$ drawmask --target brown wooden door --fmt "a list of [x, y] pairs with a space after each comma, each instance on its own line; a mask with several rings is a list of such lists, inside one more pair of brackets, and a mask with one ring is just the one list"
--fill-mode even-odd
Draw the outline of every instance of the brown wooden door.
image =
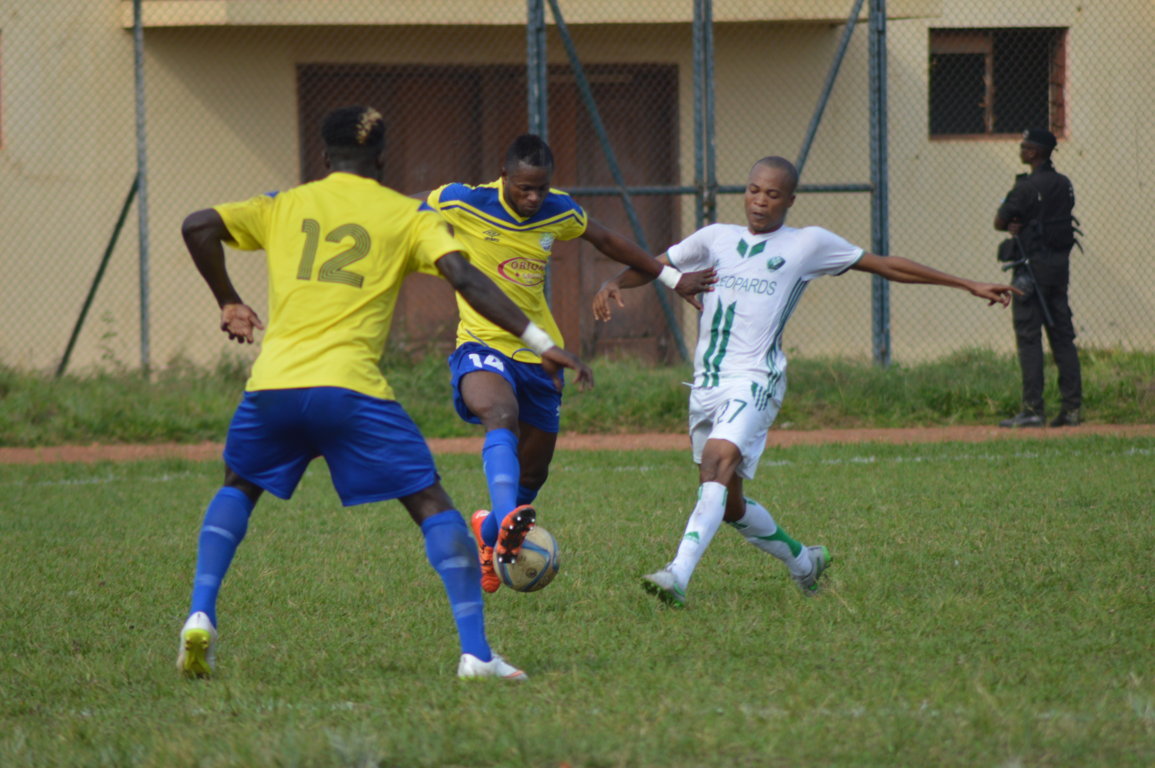
[[[386, 118], [386, 184], [408, 194], [426, 191], [450, 181], [478, 184], [498, 177], [506, 146], [528, 125], [525, 72], [517, 67], [390, 67], [375, 65], [303, 65], [298, 69], [302, 180], [321, 178], [325, 172], [319, 128], [321, 119], [330, 109], [351, 104], [371, 104]], [[589, 304], [602, 281], [621, 267], [582, 241], [555, 244], [551, 267], [551, 306], [569, 348], [586, 356], [605, 353], [668, 361], [676, 357], [665, 318], [652, 288], [637, 290], [628, 295], [628, 307], [609, 324], [595, 325]], [[592, 88], [627, 184], [676, 184], [676, 71], [671, 67], [600, 65], [589, 69]], [[554, 187], [612, 185], [612, 173], [572, 78], [564, 69], [551, 70], [549, 138], [557, 163]], [[429, 349], [443, 354], [452, 348], [457, 309], [447, 282], [416, 274], [403, 287], [395, 315], [392, 344], [411, 351]], [[652, 252], [664, 250], [678, 230], [676, 198], [650, 196], [633, 198]], [[635, 236], [619, 199], [589, 196], [579, 200], [596, 220], [634, 240]]]

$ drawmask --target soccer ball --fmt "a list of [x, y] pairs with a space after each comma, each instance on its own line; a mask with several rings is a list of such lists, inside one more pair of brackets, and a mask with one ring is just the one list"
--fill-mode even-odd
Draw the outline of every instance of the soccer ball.
[[557, 574], [559, 569], [559, 555], [557, 543], [553, 535], [540, 525], [536, 525], [528, 533], [514, 562], [505, 564], [495, 561], [495, 568], [503, 583], [515, 591], [530, 592], [540, 590], [549, 584]]

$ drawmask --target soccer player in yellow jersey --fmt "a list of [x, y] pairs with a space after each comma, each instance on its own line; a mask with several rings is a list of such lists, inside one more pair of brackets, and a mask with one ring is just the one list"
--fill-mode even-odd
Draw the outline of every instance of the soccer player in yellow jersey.
[[[498, 180], [477, 186], [451, 183], [430, 192], [426, 200], [450, 222], [470, 253], [470, 260], [560, 346], [564, 344], [544, 294], [544, 274], [554, 241], [583, 238], [609, 257], [659, 280], [700, 308], [695, 296], [712, 282], [712, 270], [684, 274], [660, 263], [642, 248], [590, 218], [568, 194], [551, 188], [554, 159], [549, 147], [538, 135], [526, 134], [515, 139], [507, 151]], [[499, 530], [532, 527], [537, 513], [530, 504], [546, 481], [559, 430], [561, 393], [550, 381], [539, 354], [517, 336], [481, 314], [459, 295], [460, 324], [450, 364], [456, 411], [465, 421], [482, 424], [486, 432], [482, 455], [492, 509], [475, 512], [471, 522], [478, 543], [484, 591], [495, 592], [502, 584], [493, 565], [494, 556], [506, 563], [512, 558], [499, 539]]]
[[[289, 190], [195, 212], [185, 219], [183, 233], [189, 252], [221, 308], [220, 327], [232, 340], [251, 344], [262, 322], [235, 290], [227, 272], [223, 245], [267, 252], [270, 320], [262, 348], [230, 427], [224, 452], [225, 482], [206, 510], [201, 530], [189, 617], [181, 633], [178, 667], [186, 676], [203, 677], [213, 673], [217, 635], [216, 604], [221, 582], [246, 531], [252, 509], [264, 491], [288, 500], [309, 462], [324, 455], [337, 492], [345, 506], [398, 498], [424, 535], [426, 555], [444, 584], [461, 643], [458, 677], [526, 678], [525, 674], [491, 651], [485, 633], [480, 573], [468, 527], [441, 485], [430, 451], [416, 426], [397, 402], [379, 366], [400, 285], [405, 275], [417, 271], [443, 275], [477, 313], [536, 351], [561, 387], [560, 367], [574, 368], [580, 384], [592, 385], [592, 373], [581, 361], [559, 347], [466, 259], [444, 219], [427, 205], [382, 186], [379, 179], [384, 160], [384, 120], [375, 109], [357, 106], [334, 110], [321, 125], [329, 176]], [[513, 531], [503, 543], [513, 553], [521, 546], [525, 531]]]

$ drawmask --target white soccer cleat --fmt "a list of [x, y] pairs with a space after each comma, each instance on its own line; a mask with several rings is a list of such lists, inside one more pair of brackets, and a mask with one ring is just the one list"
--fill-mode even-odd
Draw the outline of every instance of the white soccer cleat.
[[819, 579], [829, 566], [833, 559], [825, 546], [816, 545], [807, 547], [811, 558], [812, 564], [810, 572], [803, 576], [791, 575], [794, 581], [805, 596], [810, 597], [816, 596], [819, 592]]
[[457, 672], [458, 677], [463, 679], [496, 678], [510, 680], [523, 681], [528, 679], [526, 673], [509, 664], [499, 655], [495, 653], [492, 660], [488, 662], [484, 662], [472, 654], [464, 653], [461, 657]]
[[663, 602], [673, 607], [682, 608], [686, 606], [686, 599], [685, 588], [678, 584], [677, 579], [672, 571], [668, 567], [642, 577], [642, 586], [648, 592], [656, 596]]
[[189, 616], [181, 632], [179, 652], [177, 662], [178, 670], [185, 676], [191, 678], [206, 678], [212, 675], [215, 665], [215, 647], [218, 633], [206, 613], [198, 611]]

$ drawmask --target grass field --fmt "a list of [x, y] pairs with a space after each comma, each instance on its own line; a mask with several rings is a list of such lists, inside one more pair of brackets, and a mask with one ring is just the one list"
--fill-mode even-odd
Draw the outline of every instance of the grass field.
[[[191, 442], [222, 440], [247, 376], [248, 365], [229, 357], [210, 370], [174, 363], [148, 380], [131, 371], [91, 373], [54, 379], [0, 367], [0, 446], [37, 446], [95, 442], [114, 443]], [[797, 429], [993, 424], [1019, 410], [1019, 373], [1016, 358], [986, 350], [962, 350], [933, 361], [881, 368], [866, 360], [793, 358], [789, 367], [789, 389], [776, 426]], [[650, 367], [635, 362], [594, 360], [597, 388], [589, 393], [566, 392], [562, 430], [579, 433], [684, 432], [688, 391], [682, 383], [691, 377], [690, 366]], [[1102, 424], [1155, 424], [1155, 353], [1083, 349], [1081, 354], [1085, 421]], [[444, 355], [431, 353], [423, 357], [387, 359], [384, 366], [399, 398], [429, 438], [475, 435], [478, 429], [461, 421], [451, 409], [451, 393]], [[1054, 413], [1059, 401], [1053, 368], [1048, 365], [1046, 397]]]
[[[341, 509], [318, 462], [292, 501], [262, 500], [222, 594], [219, 676], [210, 682], [179, 680], [172, 665], [187, 602], [200, 517], [221, 476], [216, 463], [158, 461], [129, 464], [0, 466], [0, 718], [0, 766], [46, 766], [312, 766], [590, 766], [1151, 766], [1155, 761], [1155, 597], [1151, 570], [1155, 533], [1151, 520], [1155, 440], [1073, 436], [1062, 441], [894, 446], [801, 447], [772, 451], [749, 488], [799, 540], [827, 544], [836, 558], [825, 595], [806, 601], [779, 565], [728, 530], [720, 531], [689, 589], [690, 609], [671, 611], [641, 591], [636, 578], [670, 559], [695, 492], [696, 477], [684, 452], [560, 452], [540, 504], [541, 518], [563, 547], [563, 570], [551, 587], [529, 596], [501, 591], [486, 600], [493, 646], [532, 675], [527, 684], [464, 683], [455, 679], [456, 641], [438, 581], [424, 558], [419, 534], [396, 504]], [[477, 456], [440, 456], [446, 485], [466, 512], [486, 503]]]

